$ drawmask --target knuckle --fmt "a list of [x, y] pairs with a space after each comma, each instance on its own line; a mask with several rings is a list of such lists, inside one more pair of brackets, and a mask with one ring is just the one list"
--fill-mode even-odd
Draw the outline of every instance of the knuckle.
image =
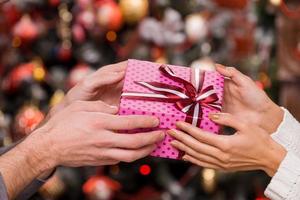
[[113, 144], [111, 140], [109, 139], [102, 139], [99, 141], [99, 145], [102, 147], [111, 147]]
[[107, 103], [106, 105], [103, 101], [98, 101], [96, 102], [97, 106], [104, 108], [102, 107], [107, 107]]
[[77, 111], [82, 109], [83, 107], [84, 102], [79, 100], [75, 100], [77, 101], [74, 101], [71, 105], [72, 110]]
[[95, 157], [94, 158], [99, 161], [107, 160], [106, 159], [110, 156], [105, 155], [107, 154], [101, 151], [98, 151], [95, 155]]
[[231, 161], [231, 156], [228, 154], [223, 154], [223, 157], [222, 155], [221, 160], [224, 162], [222, 163], [229, 164]]
[[228, 113], [223, 113], [221, 116], [223, 120], [227, 122], [231, 119], [231, 115]]
[[134, 148], [135, 149], [140, 147], [142, 142], [145, 142], [145, 140], [141, 140], [143, 139], [139, 136], [137, 136], [136, 139], [132, 140], [133, 141], [129, 143], [130, 147]]
[[95, 131], [93, 130], [99, 131], [99, 128], [102, 127], [103, 127], [103, 121], [98, 119], [93, 118], [89, 117], [92, 119], [89, 119], [87, 123], [88, 123], [88, 127], [92, 130]]
[[178, 145], [181, 150], [189, 154], [193, 153], [192, 152], [191, 149], [187, 148], [186, 146], [181, 143], [178, 144]]
[[97, 71], [97, 73], [102, 73], [108, 71], [111, 67], [111, 65], [104, 65], [106, 66], [101, 66]]
[[147, 126], [151, 127], [155, 125], [155, 119], [156, 118], [152, 117], [146, 116], [148, 117], [138, 118], [139, 119], [139, 123], [141, 124], [145, 124]]
[[82, 87], [86, 89], [89, 89], [93, 87], [93, 81], [91, 81], [91, 75], [90, 75], [86, 77], [81, 81], [81, 83]]
[[112, 164], [113, 165], [119, 164], [121, 162], [119, 161], [115, 160], [117, 161], [113, 161]]
[[135, 123], [132, 121], [134, 121], [132, 117], [124, 119], [123, 118], [125, 126], [129, 128], [133, 126]]
[[229, 152], [232, 147], [231, 143], [227, 140], [223, 140], [223, 143], [221, 147], [221, 150], [226, 153]]
[[233, 74], [235, 74], [237, 72], [236, 68], [232, 67], [227, 67], [227, 70], [231, 72]]
[[253, 81], [250, 77], [245, 75], [246, 76], [244, 76], [247, 81], [249, 82], [253, 82]]
[[228, 171], [230, 168], [230, 163], [222, 163], [221, 165], [221, 169], [225, 171]]
[[249, 125], [245, 123], [241, 123], [240, 126], [240, 127], [242, 130], [246, 130], [248, 126], [250, 128], [252, 127], [250, 126]]
[[130, 155], [125, 156], [123, 160], [123, 161], [128, 163], [132, 162], [136, 160], [136, 157], [132, 154], [128, 154]]

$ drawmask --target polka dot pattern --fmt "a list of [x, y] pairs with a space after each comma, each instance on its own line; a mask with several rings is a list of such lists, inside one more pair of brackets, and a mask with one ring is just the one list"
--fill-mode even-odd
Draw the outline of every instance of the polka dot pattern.
[[[185, 121], [186, 115], [180, 111], [176, 109], [173, 103], [165, 103], [161, 102], [137, 100], [121, 98], [119, 113], [121, 115], [150, 115], [158, 117], [160, 120], [159, 130], [167, 130], [176, 128], [175, 123], [178, 121]], [[136, 84], [135, 81], [141, 81], [152, 82], [154, 81], [161, 82], [176, 86], [183, 87], [183, 85], [172, 80], [162, 75], [159, 71], [160, 64], [145, 61], [133, 60], [129, 60], [123, 88], [123, 92], [139, 92], [154, 93], [148, 89]], [[172, 137], [166, 134], [165, 138], [152, 153], [151, 155], [154, 156], [166, 158], [178, 159], [180, 155], [179, 151], [171, 146], [170, 143], [173, 139]], [[205, 72], [205, 77], [203, 87], [210, 85], [214, 85], [216, 91], [220, 101], [223, 99], [223, 94], [224, 78], [218, 72]], [[203, 118], [200, 124], [200, 128], [209, 132], [218, 133], [220, 127], [207, 118], [209, 113], [215, 111], [204, 107], [203, 110]], [[190, 82], [190, 68], [170, 65], [172, 69], [177, 75]], [[149, 131], [144, 129], [144, 130], [127, 131], [130, 133], [145, 131]]]

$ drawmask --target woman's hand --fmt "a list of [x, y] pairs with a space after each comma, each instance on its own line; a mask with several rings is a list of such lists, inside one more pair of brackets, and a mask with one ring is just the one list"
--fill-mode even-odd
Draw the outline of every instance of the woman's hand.
[[197, 165], [209, 168], [226, 170], [229, 171], [254, 170], [264, 170], [269, 176], [273, 176], [275, 173], [286, 154], [286, 150], [272, 139], [266, 131], [256, 125], [251, 125], [240, 120], [231, 114], [225, 113], [212, 114], [212, 120], [221, 125], [225, 125], [235, 129], [238, 131], [233, 135], [217, 135], [204, 131], [185, 122], [178, 122], [177, 126], [180, 130], [170, 130], [168, 133], [176, 139], [171, 144], [178, 149], [185, 152], [183, 159], [191, 162]]
[[123, 84], [123, 80], [124, 78], [127, 65], [127, 61], [114, 64], [105, 66], [99, 69], [95, 72], [91, 74], [84, 78], [81, 82], [77, 84], [72, 88], [70, 90], [66, 95], [62, 101], [62, 102], [50, 110], [50, 115], [54, 114], [66, 107], [75, 101], [87, 101], [100, 100], [110, 105], [118, 106], [119, 102]]
[[235, 117], [239, 119], [244, 119], [251, 123], [259, 126], [265, 130], [270, 134], [276, 131], [283, 118], [283, 110], [278, 106], [267, 96], [265, 92], [257, 87], [254, 81], [240, 72], [234, 68], [230, 67], [225, 67], [221, 65], [217, 64], [216, 67], [218, 72], [229, 78], [225, 80], [225, 84], [224, 99], [223, 111], [231, 114]]

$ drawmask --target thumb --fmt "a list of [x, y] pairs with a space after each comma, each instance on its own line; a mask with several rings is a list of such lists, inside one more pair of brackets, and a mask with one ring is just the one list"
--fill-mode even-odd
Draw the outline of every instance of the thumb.
[[99, 73], [95, 73], [88, 77], [87, 78], [86, 83], [87, 81], [86, 87], [87, 85], [88, 89], [93, 91], [98, 89], [101, 87], [110, 85], [118, 83], [124, 79], [125, 75], [125, 71], [122, 71], [118, 72]]
[[246, 78], [247, 77], [235, 68], [233, 67], [226, 67], [220, 64], [216, 64], [216, 70], [222, 75], [230, 79], [236, 84], [240, 86], [245, 82]]
[[73, 111], [78, 111], [95, 112], [100, 112], [110, 114], [116, 114], [118, 111], [118, 107], [114, 106], [112, 106], [101, 101], [76, 101], [70, 105], [70, 106]]
[[238, 131], [239, 131], [243, 130], [246, 125], [244, 125], [246, 124], [232, 115], [228, 113], [223, 113], [219, 112], [221, 113], [213, 113], [209, 114], [209, 118], [214, 122], [221, 125], [227, 126], [233, 128]]

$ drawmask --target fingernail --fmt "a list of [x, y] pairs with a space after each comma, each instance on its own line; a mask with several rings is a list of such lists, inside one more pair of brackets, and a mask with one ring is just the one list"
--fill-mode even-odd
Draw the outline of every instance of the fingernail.
[[117, 106], [110, 106], [110, 107], [113, 111], [111, 112], [117, 113], [119, 109]]
[[176, 146], [177, 142], [174, 140], [169, 143], [173, 146]]
[[124, 71], [115, 71], [117, 72], [113, 72], [113, 74], [120, 75], [122, 75], [126, 72]]
[[117, 110], [118, 110], [118, 107], [116, 106], [110, 105], [110, 108]]
[[159, 139], [162, 140], [165, 138], [165, 133], [162, 131], [160, 131], [159, 134], [160, 138], [159, 136]]
[[155, 144], [152, 146], [152, 151], [156, 149], [157, 149], [158, 146]]
[[220, 64], [215, 64], [215, 66], [220, 68], [225, 69], [226, 67]]
[[187, 156], [185, 154], [182, 158], [183, 161], [188, 161], [187, 158]]
[[154, 118], [154, 125], [155, 127], [159, 125], [160, 124], [160, 120], [158, 118]]
[[210, 113], [209, 116], [210, 119], [213, 120], [218, 120], [220, 117], [220, 113]]
[[167, 133], [172, 136], [175, 136], [176, 134], [176, 130], [172, 129], [173, 130], [168, 130], [168, 132]]
[[176, 126], [180, 126], [184, 124], [185, 123], [181, 121], [177, 121], [179, 122], [176, 122]]

